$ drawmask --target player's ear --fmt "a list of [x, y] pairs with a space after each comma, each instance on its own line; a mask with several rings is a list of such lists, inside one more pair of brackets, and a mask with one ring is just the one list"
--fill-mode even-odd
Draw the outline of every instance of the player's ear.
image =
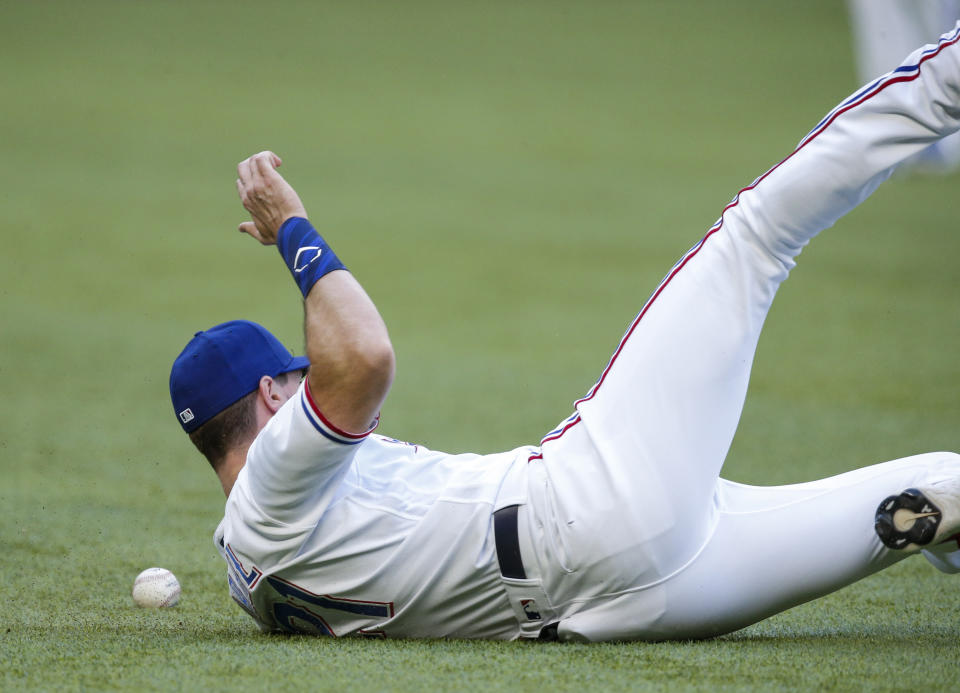
[[270, 412], [274, 414], [285, 401], [285, 398], [280, 390], [277, 382], [271, 376], [263, 375], [259, 382], [259, 397]]

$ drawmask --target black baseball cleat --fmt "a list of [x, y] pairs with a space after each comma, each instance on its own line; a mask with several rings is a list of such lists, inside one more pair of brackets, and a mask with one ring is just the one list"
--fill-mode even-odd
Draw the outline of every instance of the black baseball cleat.
[[910, 488], [897, 495], [889, 496], [878, 507], [875, 518], [875, 529], [882, 543], [889, 548], [900, 550], [915, 548], [930, 544], [935, 538], [943, 516], [940, 508], [928, 499], [927, 495], [917, 488]]

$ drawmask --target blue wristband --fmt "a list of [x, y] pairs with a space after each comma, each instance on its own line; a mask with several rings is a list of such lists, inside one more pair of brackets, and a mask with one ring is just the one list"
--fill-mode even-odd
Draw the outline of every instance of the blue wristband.
[[316, 281], [329, 272], [346, 268], [306, 218], [298, 217], [291, 217], [282, 224], [277, 235], [277, 247], [305, 298]]

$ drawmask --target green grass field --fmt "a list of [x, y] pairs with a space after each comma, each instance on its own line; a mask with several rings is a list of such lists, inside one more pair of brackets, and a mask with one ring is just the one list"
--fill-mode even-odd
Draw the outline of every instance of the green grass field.
[[[239, 316], [263, 322], [295, 349], [301, 349], [299, 296], [277, 255], [235, 232], [244, 215], [234, 191], [235, 162], [266, 147], [279, 152], [314, 221], [381, 307], [398, 355], [398, 377], [382, 417], [381, 432], [443, 450], [490, 452], [539, 441], [593, 383], [635, 312], [673, 262], [706, 231], [735, 192], [785, 155], [822, 115], [856, 87], [844, 5], [828, 0], [802, 2], [505, 2], [34, 2], [0, 2], [0, 153], [0, 312], [0, 502], [0, 690], [474, 690], [493, 691], [862, 689], [948, 691], [960, 686], [960, 584], [916, 558], [829, 597], [721, 639], [693, 643], [576, 645], [521, 643], [365, 641], [262, 636], [231, 600], [211, 536], [224, 507], [220, 486], [176, 424], [166, 389], [170, 363], [194, 331]], [[778, 298], [760, 345], [751, 390], [724, 476], [752, 483], [792, 483], [926, 450], [960, 449], [957, 177], [895, 179], [811, 247]], [[182, 604], [160, 612], [135, 609], [128, 591], [137, 572], [155, 564], [172, 569], [184, 585]]]

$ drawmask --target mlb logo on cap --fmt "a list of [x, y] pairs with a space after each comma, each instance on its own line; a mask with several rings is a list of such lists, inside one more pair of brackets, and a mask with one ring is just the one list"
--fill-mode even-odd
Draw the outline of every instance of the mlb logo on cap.
[[265, 376], [275, 377], [283, 373], [307, 368], [310, 362], [304, 357], [295, 357], [267, 330], [259, 324], [236, 319], [196, 333], [174, 362], [170, 376], [170, 393], [175, 412], [184, 430], [189, 434], [231, 405], [259, 387], [260, 379]]

